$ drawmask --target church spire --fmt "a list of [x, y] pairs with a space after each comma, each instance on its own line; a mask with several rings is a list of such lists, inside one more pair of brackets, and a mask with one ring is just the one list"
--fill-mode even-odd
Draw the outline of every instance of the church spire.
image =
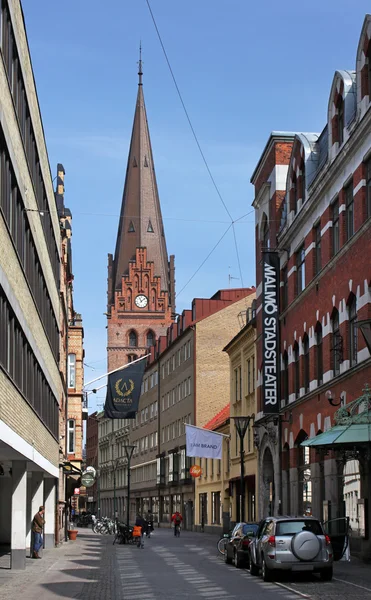
[[121, 289], [122, 277], [129, 274], [130, 262], [136, 259], [136, 248], [146, 248], [147, 260], [153, 262], [154, 275], [161, 278], [161, 289], [169, 294], [169, 303], [174, 312], [174, 261], [172, 256], [169, 264], [156, 177], [142, 85], [142, 57], [140, 44], [138, 68], [139, 82], [132, 133], [125, 179], [115, 253], [109, 260], [108, 301], [108, 307], [114, 303], [114, 291]]
[[142, 74], [143, 76], [142, 67], [142, 48], [141, 43], [140, 41], [139, 56], [139, 61], [138, 63], [139, 69], [138, 71], [139, 81], [138, 85], [141, 86], [142, 84]]

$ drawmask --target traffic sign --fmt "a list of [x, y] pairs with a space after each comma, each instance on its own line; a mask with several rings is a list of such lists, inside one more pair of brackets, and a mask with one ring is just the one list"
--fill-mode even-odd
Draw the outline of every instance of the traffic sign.
[[91, 474], [93, 473], [87, 472], [85, 471], [82, 475], [81, 480], [81, 484], [86, 487], [88, 488], [94, 485], [95, 481], [95, 477]]

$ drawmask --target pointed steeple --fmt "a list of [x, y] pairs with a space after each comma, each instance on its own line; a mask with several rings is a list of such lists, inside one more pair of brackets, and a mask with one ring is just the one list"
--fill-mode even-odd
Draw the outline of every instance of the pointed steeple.
[[169, 293], [170, 304], [174, 307], [174, 268], [170, 268], [167, 251], [152, 150], [143, 92], [141, 46], [138, 72], [139, 78], [136, 105], [121, 208], [117, 239], [114, 258], [110, 260], [109, 271], [108, 304], [112, 304], [115, 290], [121, 289], [122, 276], [129, 274], [129, 262], [135, 260], [136, 254], [136, 249], [146, 247], [148, 260], [154, 263], [154, 274], [161, 277], [161, 289]]

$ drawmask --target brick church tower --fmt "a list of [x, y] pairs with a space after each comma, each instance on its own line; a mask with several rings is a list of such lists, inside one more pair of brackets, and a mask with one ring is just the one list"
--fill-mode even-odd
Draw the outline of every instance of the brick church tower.
[[140, 59], [139, 64], [139, 84], [121, 208], [115, 252], [114, 256], [108, 254], [108, 303], [107, 307], [108, 331], [108, 371], [113, 370], [147, 353], [149, 348], [160, 335], [164, 335], [175, 311], [175, 277], [174, 256], [168, 257], [150, 138], [145, 107], [142, 82], [142, 64]]

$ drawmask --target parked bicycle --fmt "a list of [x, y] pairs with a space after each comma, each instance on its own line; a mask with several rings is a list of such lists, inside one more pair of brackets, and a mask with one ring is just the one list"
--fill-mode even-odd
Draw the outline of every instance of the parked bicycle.
[[116, 532], [116, 529], [115, 522], [107, 517], [101, 517], [103, 518], [97, 519], [92, 528], [95, 533], [108, 534], [112, 534]]
[[224, 555], [226, 550], [226, 546], [228, 539], [229, 535], [228, 534], [224, 534], [223, 537], [218, 540], [217, 544], [217, 548], [220, 554]]
[[125, 523], [118, 521], [117, 524], [117, 530], [114, 537], [113, 544], [117, 543], [120, 544], [132, 544], [136, 543], [136, 538], [133, 537], [133, 527], [131, 526], [128, 527]]

